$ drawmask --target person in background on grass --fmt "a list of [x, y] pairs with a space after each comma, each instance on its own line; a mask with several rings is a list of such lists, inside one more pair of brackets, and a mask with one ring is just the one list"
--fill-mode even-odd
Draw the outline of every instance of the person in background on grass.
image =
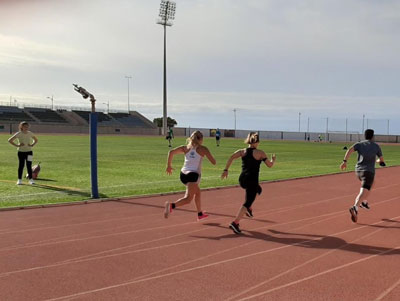
[[219, 148], [220, 144], [221, 133], [218, 127], [215, 133], [216, 141], [217, 148], [218, 146]]
[[[18, 148], [18, 154], [19, 163], [18, 172], [18, 178], [17, 185], [22, 185], [22, 178], [25, 162], [27, 167], [29, 182], [30, 185], [34, 184], [32, 177], [32, 166], [33, 156], [32, 147], [37, 144], [38, 140], [37, 138], [29, 129], [30, 126], [29, 123], [24, 121], [19, 124], [19, 131], [12, 136], [8, 140], [9, 143]], [[18, 140], [18, 145], [13, 141]]]
[[167, 141], [168, 139], [169, 147], [172, 147], [171, 141], [174, 137], [174, 136], [173, 132], [172, 127], [169, 127], [169, 129], [166, 137]]
[[367, 198], [374, 182], [375, 172], [375, 162], [379, 163], [382, 166], [386, 166], [380, 146], [374, 142], [374, 131], [371, 129], [367, 129], [364, 134], [366, 140], [356, 143], [347, 150], [344, 159], [340, 166], [341, 170], [345, 170], [347, 167], [347, 161], [353, 152], [358, 152], [358, 160], [355, 168], [356, 174], [361, 183], [360, 191], [356, 198], [353, 206], [349, 210], [351, 215], [351, 219], [353, 222], [357, 222], [358, 214], [358, 203], [362, 209], [370, 209]]
[[239, 222], [245, 213], [248, 217], [253, 217], [252, 206], [257, 194], [260, 195], [263, 190], [259, 184], [259, 171], [261, 162], [264, 162], [267, 167], [271, 168], [274, 164], [276, 157], [274, 153], [270, 161], [264, 151], [257, 149], [259, 145], [259, 134], [252, 132], [246, 137], [245, 143], [248, 144], [248, 148], [237, 150], [228, 160], [225, 168], [221, 176], [222, 179], [227, 178], [229, 168], [234, 160], [241, 158], [242, 160], [242, 171], [239, 177], [239, 182], [241, 187], [246, 190], [245, 201], [243, 205], [240, 208], [234, 221], [228, 226], [237, 234], [241, 233], [239, 226]]
[[168, 155], [166, 171], [167, 175], [171, 175], [173, 170], [172, 163], [174, 156], [178, 154], [185, 154], [185, 159], [184, 164], [181, 170], [180, 177], [181, 182], [186, 186], [186, 192], [184, 197], [173, 203], [166, 202], [165, 204], [164, 217], [167, 218], [175, 208], [189, 204], [194, 197], [198, 215], [197, 220], [199, 221], [209, 216], [201, 210], [201, 191], [199, 185], [201, 177], [201, 170], [203, 157], [206, 156], [209, 161], [215, 166], [216, 161], [210, 152], [207, 147], [203, 146], [203, 134], [199, 131], [194, 131], [187, 140], [187, 145], [180, 146], [169, 151]]

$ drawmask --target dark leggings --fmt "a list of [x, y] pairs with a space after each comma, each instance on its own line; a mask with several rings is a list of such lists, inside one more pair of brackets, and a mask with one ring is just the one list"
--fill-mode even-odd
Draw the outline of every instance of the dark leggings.
[[258, 177], [250, 176], [249, 176], [245, 174], [241, 174], [239, 178], [239, 180], [240, 186], [246, 190], [246, 202], [242, 205], [248, 209], [251, 208], [252, 205], [255, 200], [257, 194], [261, 194], [262, 190], [262, 189], [258, 182]]
[[26, 163], [28, 174], [29, 179], [32, 179], [32, 161], [28, 161], [28, 157], [29, 155], [32, 156], [34, 152], [30, 151], [28, 152], [18, 152], [19, 165], [18, 170], [18, 179], [22, 179], [23, 170], [24, 168], [25, 162], [26, 160]]

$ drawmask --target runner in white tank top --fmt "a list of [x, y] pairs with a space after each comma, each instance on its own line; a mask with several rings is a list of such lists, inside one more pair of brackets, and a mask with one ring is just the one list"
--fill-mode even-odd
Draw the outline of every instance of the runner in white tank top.
[[185, 159], [184, 164], [181, 170], [181, 172], [185, 174], [189, 174], [191, 172], [195, 172], [201, 175], [201, 170], [203, 157], [197, 152], [197, 146], [188, 150], [188, 151], [185, 155]]
[[209, 216], [201, 210], [201, 192], [199, 186], [203, 157], [206, 156], [209, 161], [215, 166], [216, 162], [214, 158], [206, 147], [202, 146], [203, 140], [203, 136], [200, 131], [196, 131], [187, 139], [188, 145], [181, 146], [169, 151], [166, 171], [170, 176], [173, 170], [172, 165], [172, 161], [175, 154], [185, 154], [185, 161], [180, 174], [180, 178], [183, 184], [186, 185], [186, 193], [184, 197], [173, 203], [166, 201], [165, 206], [164, 217], [167, 218], [174, 208], [189, 204], [194, 197], [198, 215], [198, 220], [201, 220]]

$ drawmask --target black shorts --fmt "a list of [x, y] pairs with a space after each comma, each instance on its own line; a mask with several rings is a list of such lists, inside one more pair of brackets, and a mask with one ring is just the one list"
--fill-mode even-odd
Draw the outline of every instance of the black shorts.
[[358, 178], [361, 182], [361, 187], [366, 189], [369, 190], [370, 190], [373, 184], [375, 175], [373, 172], [365, 171], [356, 171], [356, 174]]
[[216, 140], [220, 140], [220, 136], [216, 136]]
[[198, 173], [194, 172], [189, 172], [188, 174], [184, 174], [182, 171], [180, 174], [180, 178], [181, 182], [185, 185], [188, 183], [194, 183], [198, 182], [199, 178], [200, 175]]

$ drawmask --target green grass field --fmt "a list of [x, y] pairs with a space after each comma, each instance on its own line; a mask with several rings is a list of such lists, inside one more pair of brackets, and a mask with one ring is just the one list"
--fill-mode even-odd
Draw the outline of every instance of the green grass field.
[[[38, 135], [39, 143], [34, 148], [34, 164], [40, 161], [42, 169], [35, 185], [16, 186], [17, 174], [17, 150], [7, 143], [8, 135], [0, 134], [0, 207], [10, 207], [28, 205], [67, 202], [90, 199], [90, 157], [88, 136], [56, 135]], [[179, 180], [179, 172], [183, 162], [183, 155], [176, 156], [173, 163], [175, 170], [172, 176], [166, 175], [165, 170], [168, 149], [166, 140], [160, 137], [104, 136], [99, 136], [98, 141], [98, 171], [99, 191], [101, 198], [142, 195], [166, 192], [183, 191], [184, 187]], [[277, 161], [274, 167], [270, 169], [265, 166], [261, 168], [260, 179], [264, 181], [334, 173], [339, 172], [339, 166], [344, 154], [343, 147], [346, 143], [331, 143], [333, 144], [281, 141], [262, 141], [259, 148], [268, 154], [277, 153]], [[222, 139], [221, 147], [216, 147], [214, 138], [206, 138], [204, 142], [217, 160], [217, 165], [213, 166], [204, 158], [201, 187], [206, 188], [237, 184], [241, 165], [240, 160], [236, 160], [231, 167], [228, 180], [220, 181], [220, 175], [229, 156], [236, 150], [245, 147], [242, 139]], [[400, 146], [390, 145], [381, 145], [388, 166], [400, 165]], [[176, 138], [173, 142], [176, 147], [185, 142], [185, 138]], [[348, 165], [352, 171], [357, 155], [353, 155]]]

